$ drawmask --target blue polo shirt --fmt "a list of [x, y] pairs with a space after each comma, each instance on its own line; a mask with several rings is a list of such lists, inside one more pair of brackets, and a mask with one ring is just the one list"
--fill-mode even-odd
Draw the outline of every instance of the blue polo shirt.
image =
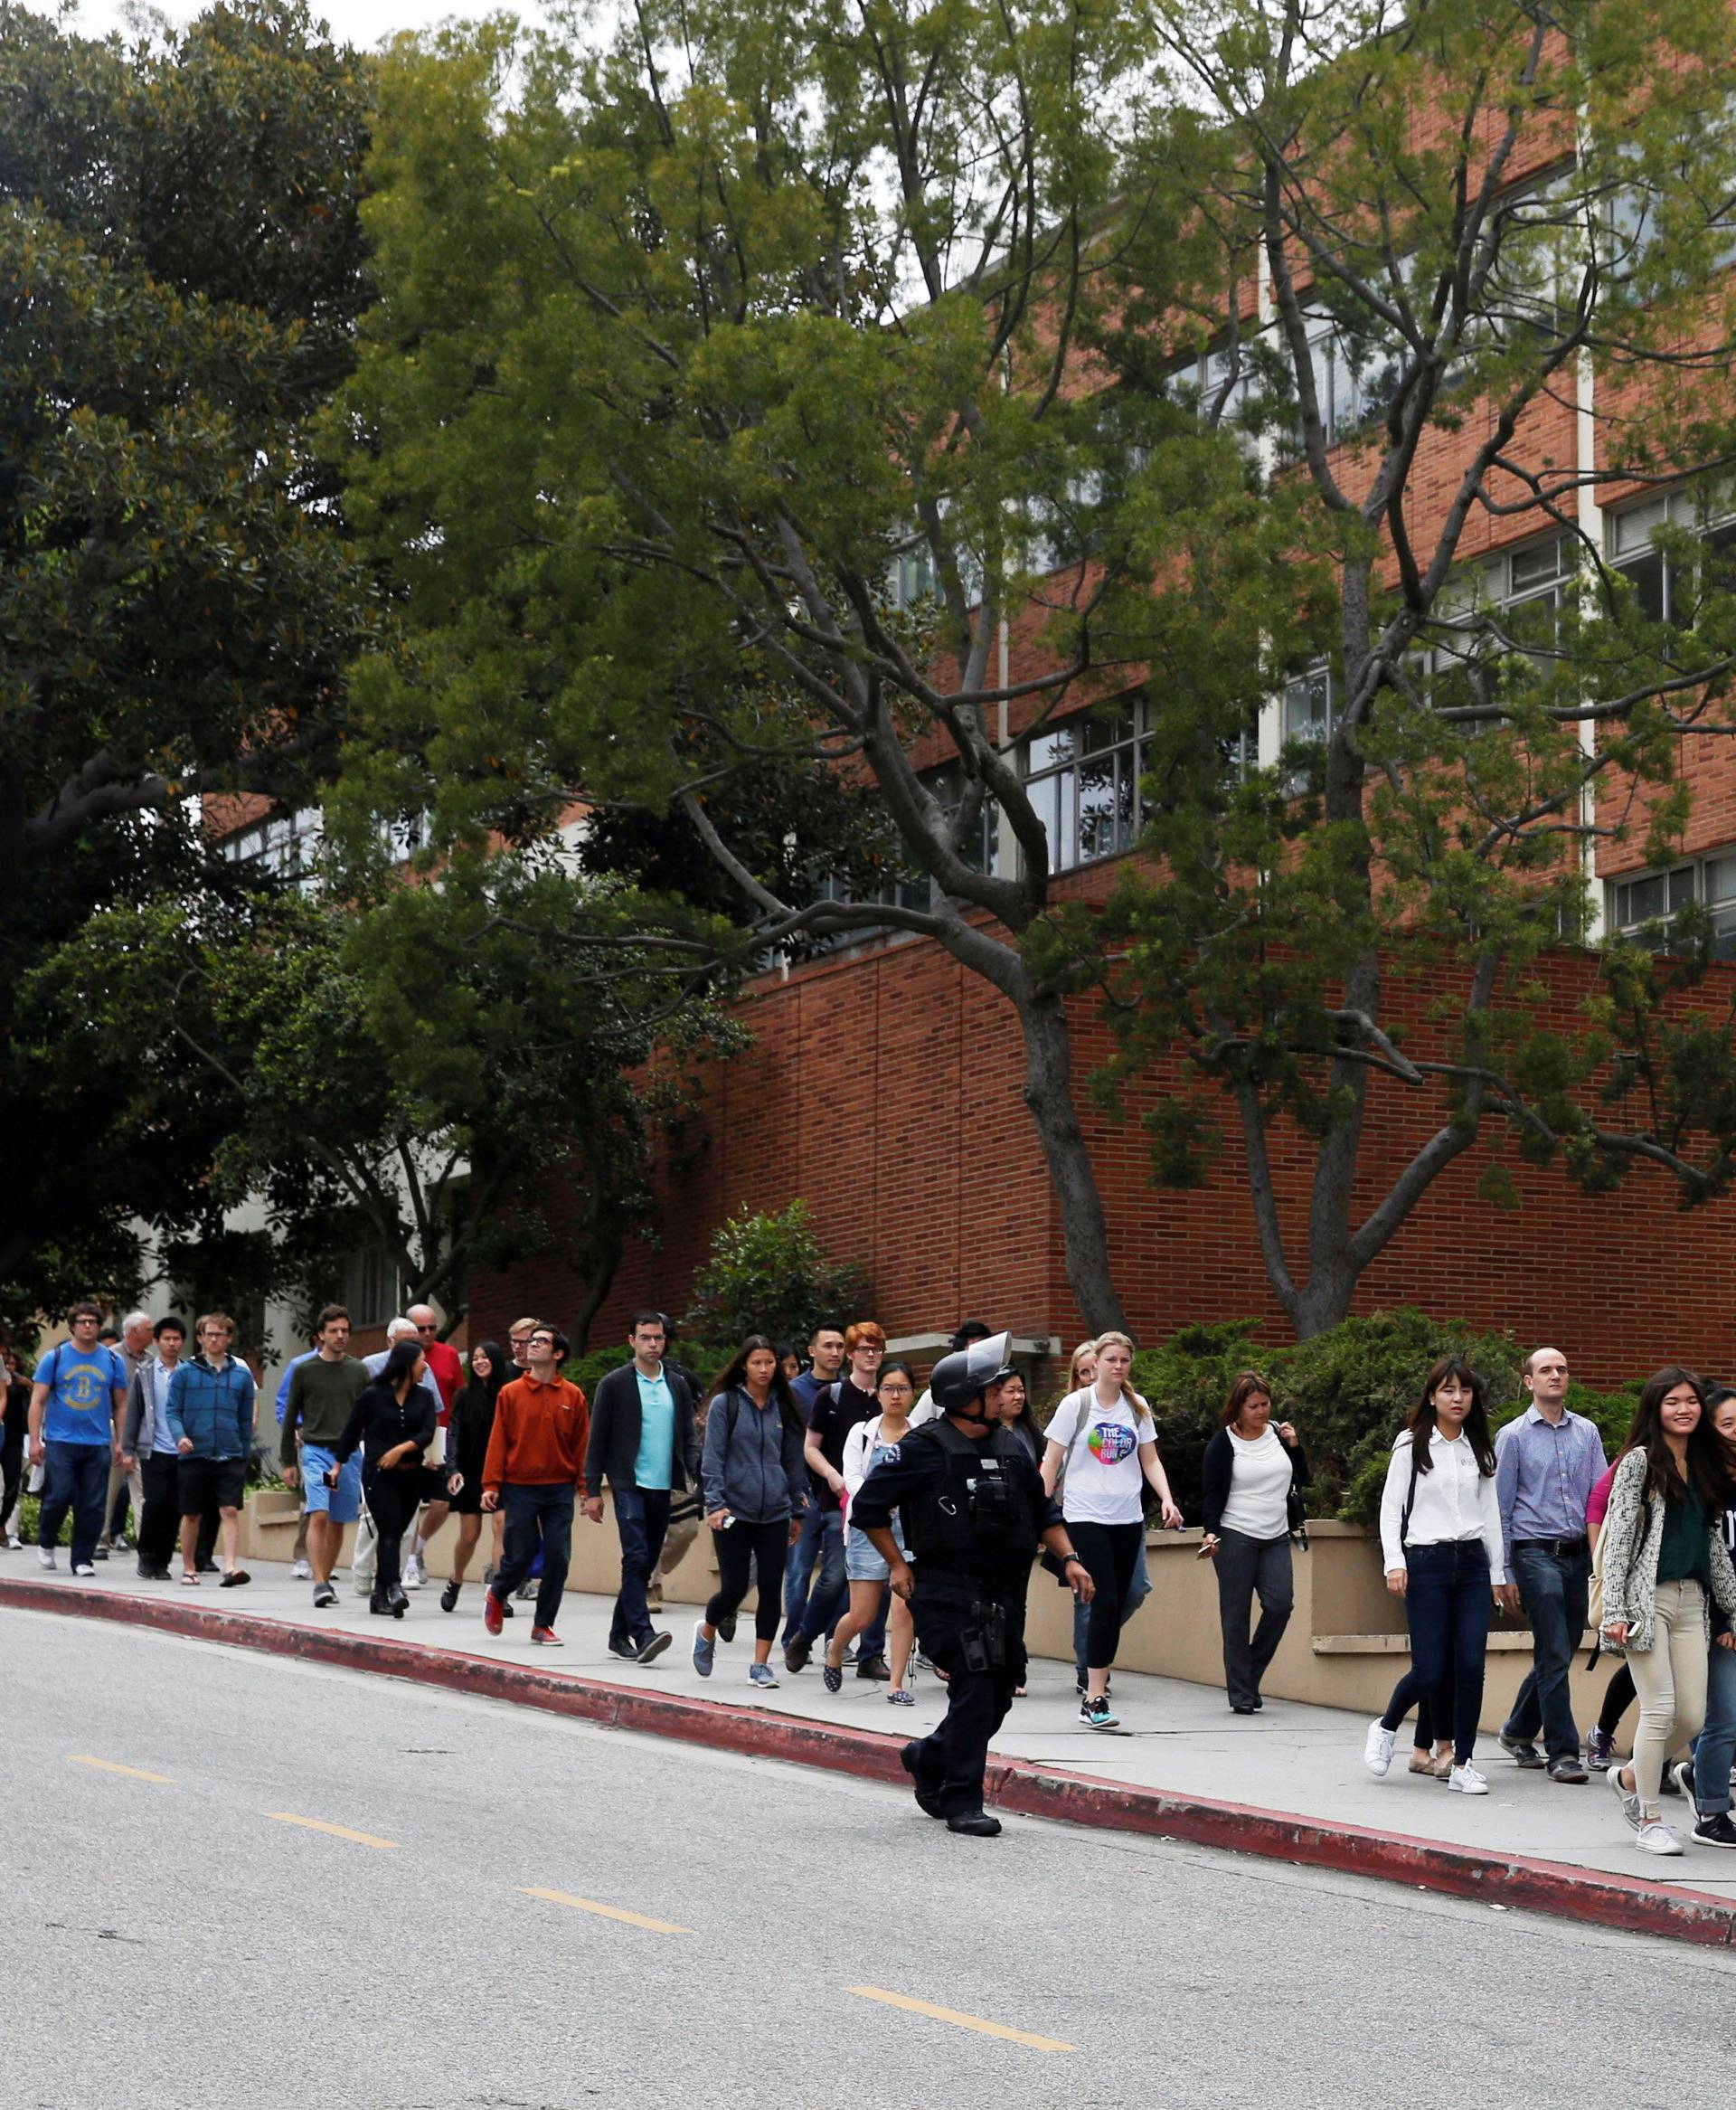
[[102, 1343], [82, 1351], [68, 1339], [44, 1355], [34, 1372], [34, 1382], [50, 1386], [42, 1427], [44, 1442], [109, 1445], [113, 1441], [113, 1393], [126, 1388], [126, 1375], [118, 1355]]
[[675, 1410], [671, 1392], [660, 1366], [657, 1376], [649, 1379], [635, 1366], [641, 1412], [641, 1436], [635, 1466], [635, 1484], [643, 1489], [666, 1491], [671, 1489]]

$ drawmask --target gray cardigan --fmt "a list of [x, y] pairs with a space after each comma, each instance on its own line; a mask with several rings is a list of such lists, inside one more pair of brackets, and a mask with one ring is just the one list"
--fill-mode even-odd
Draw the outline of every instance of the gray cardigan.
[[[1653, 1646], [1656, 1613], [1656, 1579], [1660, 1558], [1665, 1503], [1654, 1497], [1648, 1528], [1640, 1538], [1649, 1462], [1646, 1452], [1637, 1449], [1622, 1459], [1617, 1470], [1599, 1550], [1599, 1568], [1602, 1582], [1602, 1623], [1625, 1623], [1630, 1630], [1627, 1642], [1618, 1645], [1599, 1631], [1599, 1650], [1608, 1653], [1648, 1652]], [[1708, 1528], [1712, 1596], [1727, 1614], [1736, 1613], [1736, 1570], [1722, 1534], [1722, 1511]]]

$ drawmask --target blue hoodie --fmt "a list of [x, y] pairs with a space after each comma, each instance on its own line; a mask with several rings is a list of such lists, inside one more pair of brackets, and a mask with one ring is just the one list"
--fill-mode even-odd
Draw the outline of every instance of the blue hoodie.
[[247, 1365], [232, 1356], [219, 1371], [201, 1353], [177, 1367], [172, 1377], [165, 1408], [170, 1432], [178, 1445], [183, 1437], [191, 1439], [193, 1456], [214, 1459], [248, 1458], [252, 1446], [256, 1386]]

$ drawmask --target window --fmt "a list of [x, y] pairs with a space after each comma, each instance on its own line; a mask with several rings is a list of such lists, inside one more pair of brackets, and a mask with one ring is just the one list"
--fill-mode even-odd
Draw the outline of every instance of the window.
[[1687, 624], [1694, 620], [1694, 582], [1677, 553], [1658, 548], [1656, 538], [1661, 529], [1696, 531], [1709, 551], [1724, 550], [1736, 541], [1735, 494], [1726, 487], [1694, 491], [1682, 490], [1610, 516], [1606, 525], [1610, 566], [1634, 585], [1641, 612], [1651, 621]]
[[[1443, 623], [1431, 644], [1414, 657], [1416, 677], [1439, 708], [1460, 707], [1495, 699], [1500, 658], [1516, 648], [1542, 674], [1553, 665], [1565, 598], [1578, 573], [1578, 552], [1573, 537], [1559, 536], [1507, 552], [1464, 576], [1450, 604], [1443, 601]], [[1490, 626], [1498, 620], [1499, 637], [1491, 635]]]
[[384, 1245], [376, 1244], [357, 1249], [346, 1257], [343, 1268], [343, 1300], [357, 1329], [383, 1325], [398, 1313], [402, 1287], [394, 1258]]
[[321, 816], [317, 808], [301, 808], [292, 813], [272, 815], [223, 839], [221, 855], [229, 862], [256, 866], [259, 871], [274, 878], [296, 883], [306, 893], [313, 885], [313, 866], [321, 833]]
[[1052, 871], [1075, 868], [1133, 848], [1145, 818], [1138, 781], [1145, 769], [1151, 720], [1149, 703], [1143, 699], [1110, 713], [1076, 718], [1027, 741], [1025, 750], [1026, 790], [1047, 837]]
[[1283, 695], [1282, 739], [1286, 743], [1297, 740], [1326, 741], [1335, 720], [1337, 683], [1330, 668], [1323, 662], [1286, 684]]
[[1725, 850], [1705, 858], [1656, 872], [1607, 883], [1609, 924], [1623, 936], [1635, 938], [1655, 934], [1659, 950], [1669, 950], [1675, 916], [1696, 901], [1705, 908], [1712, 926], [1712, 957], [1721, 960], [1736, 960], [1736, 850]]

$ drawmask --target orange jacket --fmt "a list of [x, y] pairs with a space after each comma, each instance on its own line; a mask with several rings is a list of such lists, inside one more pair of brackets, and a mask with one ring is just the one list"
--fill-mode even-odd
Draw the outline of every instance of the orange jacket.
[[502, 1387], [497, 1401], [483, 1471], [483, 1489], [498, 1490], [505, 1483], [542, 1485], [569, 1482], [582, 1489], [589, 1433], [589, 1407], [580, 1387], [559, 1377], [543, 1384], [529, 1372]]

